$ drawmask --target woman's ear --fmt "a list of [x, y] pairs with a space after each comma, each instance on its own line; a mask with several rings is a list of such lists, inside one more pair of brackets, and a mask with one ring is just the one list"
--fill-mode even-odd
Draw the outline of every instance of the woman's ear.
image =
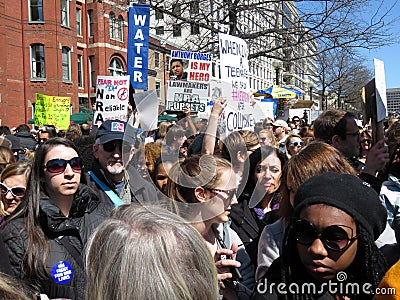
[[237, 153], [237, 157], [236, 157], [238, 162], [243, 163], [246, 161], [247, 156], [247, 152], [243, 153], [242, 151], [238, 151]]
[[333, 148], [334, 146], [336, 149], [341, 141], [341, 139], [339, 135], [334, 135], [331, 140]]
[[198, 202], [206, 202], [206, 200], [205, 189], [202, 187], [199, 187], [195, 188], [194, 192], [195, 198], [196, 198]]

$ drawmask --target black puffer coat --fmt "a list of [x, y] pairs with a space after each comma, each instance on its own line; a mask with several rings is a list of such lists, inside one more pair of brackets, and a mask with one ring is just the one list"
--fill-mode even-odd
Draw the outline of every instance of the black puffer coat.
[[[40, 201], [40, 213], [39, 222], [42, 229], [45, 234], [47, 242], [49, 246], [49, 253], [46, 262], [46, 268], [49, 274], [47, 280], [41, 280], [37, 278], [27, 278], [22, 269], [23, 257], [28, 245], [28, 235], [25, 229], [25, 219], [21, 218], [15, 219], [6, 224], [3, 233], [3, 240], [8, 251], [12, 268], [13, 275], [17, 278], [24, 279], [39, 287], [41, 293], [45, 293], [51, 298], [84, 299], [85, 277], [84, 266], [80, 263], [74, 257], [59, 240], [62, 239], [67, 239], [72, 247], [74, 247], [83, 259], [83, 252], [89, 237], [97, 226], [107, 217], [108, 212], [99, 205], [99, 200], [93, 197], [86, 185], [80, 185], [80, 186], [74, 197], [72, 206], [68, 217], [65, 217], [57, 206], [56, 207], [46, 194], [42, 193]], [[72, 280], [64, 284], [58, 284], [52, 277], [52, 268], [61, 262], [67, 262], [73, 269]]]

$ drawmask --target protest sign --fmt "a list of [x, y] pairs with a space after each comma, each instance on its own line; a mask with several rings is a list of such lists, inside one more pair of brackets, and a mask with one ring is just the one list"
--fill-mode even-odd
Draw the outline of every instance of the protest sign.
[[168, 89], [166, 105], [166, 109], [169, 110], [182, 111], [185, 106], [188, 106], [192, 112], [204, 112], [207, 104], [207, 99], [209, 95], [209, 83], [211, 78], [212, 56], [211, 54], [177, 50], [172, 50], [171, 54], [170, 67], [171, 72], [168, 84]]
[[377, 118], [377, 122], [379, 122], [385, 119], [387, 115], [387, 105], [386, 86], [384, 66], [384, 62], [378, 59], [374, 58], [375, 83], [376, 93], [376, 100]]
[[150, 4], [144, 4], [134, 3], [132, 7], [129, 8], [128, 47], [127, 61], [127, 74], [130, 75], [132, 86], [135, 89], [148, 90], [148, 59], [149, 37], [150, 11]]
[[218, 130], [222, 137], [229, 134], [230, 132], [244, 129], [253, 130], [254, 128], [254, 120], [253, 116], [254, 108], [249, 104], [251, 103], [244, 103], [243, 107], [241, 102], [234, 101], [232, 98], [232, 93], [233, 89], [231, 83], [213, 78], [210, 83], [211, 95], [211, 99], [207, 103], [206, 112], [209, 117], [214, 101], [220, 97], [226, 98], [227, 102], [227, 105], [220, 117], [219, 121]]
[[157, 129], [158, 117], [158, 100], [157, 95], [155, 90], [150, 90], [152, 91], [148, 91], [140, 93], [136, 93], [133, 95], [136, 106], [136, 108], [139, 113], [139, 118], [141, 127], [143, 131], [148, 131], [152, 130]]
[[53, 125], [61, 130], [67, 130], [70, 124], [70, 102], [71, 98], [69, 97], [50, 96], [41, 94], [36, 94], [35, 107], [35, 112], [34, 116], [35, 120], [35, 126]]
[[99, 127], [103, 121], [112, 120], [118, 119], [122, 121], [127, 121], [129, 100], [129, 76], [97, 76], [96, 97], [96, 103], [93, 123]]
[[252, 130], [254, 129], [254, 120], [253, 113], [254, 109], [250, 102], [249, 76], [248, 55], [248, 50], [246, 42], [240, 38], [220, 33], [219, 36], [220, 63], [221, 73], [221, 80], [230, 84], [230, 94], [224, 95], [228, 101], [228, 105], [225, 110], [226, 118], [226, 135], [233, 131], [245, 129]]

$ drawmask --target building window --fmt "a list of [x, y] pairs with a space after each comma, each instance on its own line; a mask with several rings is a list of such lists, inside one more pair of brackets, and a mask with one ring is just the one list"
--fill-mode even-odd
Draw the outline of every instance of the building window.
[[63, 80], [70, 81], [71, 79], [71, 67], [70, 60], [71, 62], [70, 55], [70, 49], [67, 47], [62, 47], [62, 78]]
[[112, 11], [109, 16], [110, 28], [110, 37], [111, 39], [115, 39], [116, 37], [116, 18], [114, 13]]
[[44, 45], [40, 44], [33, 44], [35, 45], [31, 45], [31, 77], [34, 78], [44, 78], [46, 77], [45, 70], [45, 60]]
[[160, 53], [158, 52], [154, 52], [154, 63], [156, 68], [159, 68], [160, 66]]
[[123, 68], [123, 65], [120, 59], [116, 58], [113, 58], [110, 63], [109, 68], [110, 76], [122, 76], [126, 73], [125, 72]]
[[65, 26], [69, 26], [70, 25], [69, 18], [69, 0], [61, 0], [61, 25]]
[[92, 88], [96, 87], [96, 80], [95, 67], [94, 56], [89, 56], [89, 62], [90, 80], [90, 85]]
[[118, 19], [118, 34], [117, 38], [119, 41], [123, 41], [123, 29], [124, 21], [122, 16], [119, 16]]
[[43, 1], [41, 0], [30, 0], [29, 3], [30, 9], [29, 14], [30, 12], [29, 20], [32, 21], [44, 21], [43, 14]]
[[191, 1], [190, 4], [190, 13], [191, 15], [195, 15], [199, 13], [199, 1], [197, 0], [193, 1]]
[[181, 35], [181, 25], [179, 24], [174, 24], [173, 27], [173, 36], [176, 37], [180, 37]]
[[164, 17], [164, 15], [162, 11], [157, 9], [156, 8], [155, 15], [155, 19], [158, 20], [162, 20]]
[[162, 96], [161, 95], [161, 83], [160, 81], [156, 81], [155, 84], [155, 88], [157, 96], [158, 97]]
[[93, 27], [94, 23], [93, 16], [93, 10], [88, 10], [88, 20], [89, 24], [88, 29], [88, 33], [89, 37], [92, 37], [93, 35]]
[[160, 26], [156, 27], [156, 35], [163, 35], [164, 33], [164, 26]]
[[77, 64], [78, 76], [78, 87], [83, 87], [83, 64], [82, 55], [78, 55], [77, 58], [78, 58], [77, 60], [78, 66]]
[[81, 9], [77, 8], [76, 11], [76, 29], [77, 35], [81, 36], [82, 35], [81, 26]]
[[191, 24], [191, 34], [193, 35], [200, 34], [200, 29], [199, 24]]
[[172, 10], [174, 15], [181, 15], [181, 4], [177, 3], [173, 5]]

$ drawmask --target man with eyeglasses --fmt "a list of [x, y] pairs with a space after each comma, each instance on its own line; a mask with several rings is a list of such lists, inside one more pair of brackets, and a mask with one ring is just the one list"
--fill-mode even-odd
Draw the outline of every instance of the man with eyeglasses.
[[315, 138], [330, 144], [339, 150], [348, 159], [359, 174], [359, 177], [370, 184], [379, 193], [382, 181], [376, 177], [377, 172], [382, 169], [389, 160], [388, 148], [384, 142], [388, 140], [385, 138], [377, 142], [369, 151], [365, 164], [358, 160], [358, 156], [360, 151], [360, 130], [356, 122], [356, 116], [352, 113], [339, 110], [327, 110], [318, 117], [314, 122], [314, 134]]
[[107, 120], [101, 124], [96, 133], [96, 139], [93, 148], [94, 161], [88, 179], [89, 185], [99, 191], [101, 200], [112, 209], [114, 207], [122, 204], [139, 203], [153, 203], [157, 202], [157, 196], [155, 188], [141, 177], [135, 168], [129, 166], [128, 163], [133, 155], [137, 129], [133, 128], [127, 128], [128, 124], [126, 122], [118, 120]]

